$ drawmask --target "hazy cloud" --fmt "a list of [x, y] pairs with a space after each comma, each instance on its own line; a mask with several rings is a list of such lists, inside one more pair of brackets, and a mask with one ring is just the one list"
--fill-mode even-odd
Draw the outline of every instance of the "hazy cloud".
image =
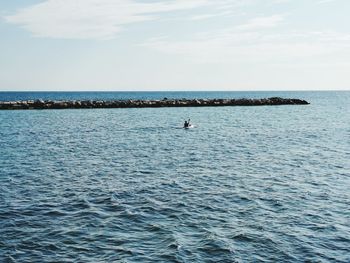
[[270, 28], [275, 27], [279, 24], [284, 20], [284, 16], [282, 15], [272, 15], [274, 16], [263, 17], [259, 17], [251, 19], [248, 23], [237, 26], [236, 29], [241, 30], [255, 30], [263, 28]]
[[266, 62], [270, 63], [273, 60], [287, 60], [304, 58], [325, 55], [340, 51], [347, 51], [350, 47], [350, 35], [333, 32], [303, 32], [275, 33], [264, 31], [242, 31], [235, 28], [223, 30], [217, 33], [198, 34], [194, 39], [190, 39], [186, 41], [178, 41], [163, 39], [151, 39], [142, 45], [165, 53], [179, 55], [183, 56], [200, 63], [223, 63], [255, 61]]
[[213, 5], [213, 1], [205, 0], [179, 0], [148, 2], [138, 2], [134, 0], [47, 0], [45, 2], [19, 10], [16, 14], [5, 17], [7, 22], [19, 25], [31, 32], [36, 36], [43, 37], [59, 38], [82, 39], [104, 39], [112, 38], [127, 24], [159, 19], [159, 14], [168, 12], [193, 9], [210, 5]]

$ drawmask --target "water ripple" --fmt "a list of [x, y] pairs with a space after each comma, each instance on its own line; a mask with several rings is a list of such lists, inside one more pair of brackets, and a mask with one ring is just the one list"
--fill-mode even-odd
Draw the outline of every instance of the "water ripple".
[[[214, 108], [149, 109], [40, 111], [24, 111], [0, 112], [0, 262], [7, 262], [350, 262], [350, 216], [349, 211], [350, 201], [349, 131], [350, 115], [340, 114], [334, 105], [343, 105], [343, 109], [349, 109], [349, 97], [320, 97], [317, 93], [308, 107]], [[189, 132], [179, 129], [183, 116], [189, 116], [199, 125]]]

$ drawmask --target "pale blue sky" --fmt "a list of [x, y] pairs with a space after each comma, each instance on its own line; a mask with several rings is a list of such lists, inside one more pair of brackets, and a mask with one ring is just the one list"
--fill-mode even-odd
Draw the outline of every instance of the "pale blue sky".
[[0, 0], [0, 90], [14, 91], [19, 90], [160, 90], [321, 90], [350, 89], [350, 0], [147, 0]]

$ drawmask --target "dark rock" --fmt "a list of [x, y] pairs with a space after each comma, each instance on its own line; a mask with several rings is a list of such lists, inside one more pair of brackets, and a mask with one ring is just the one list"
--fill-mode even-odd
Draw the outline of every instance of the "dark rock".
[[252, 106], [275, 105], [305, 105], [309, 104], [307, 101], [298, 99], [286, 99], [278, 97], [270, 97], [272, 98], [256, 99], [248, 99], [244, 98], [240, 99], [184, 99], [177, 99], [169, 100], [165, 98], [162, 100], [118, 100], [112, 101], [92, 100], [78, 101], [74, 100], [70, 101], [54, 101], [48, 100], [46, 101], [42, 100], [14, 101], [0, 102], [0, 110], [19, 109], [56, 109], [79, 108], [135, 108], [158, 107], [187, 107], [210, 106]]
[[34, 105], [37, 106], [41, 106], [45, 105], [45, 101], [41, 99], [38, 99], [34, 101]]

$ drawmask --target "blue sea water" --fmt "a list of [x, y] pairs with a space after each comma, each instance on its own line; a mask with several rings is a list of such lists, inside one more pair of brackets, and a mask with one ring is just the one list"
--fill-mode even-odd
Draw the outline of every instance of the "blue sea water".
[[[167, 92], [0, 92], [0, 101], [34, 100], [36, 99], [51, 100], [112, 100], [135, 99], [148, 99], [179, 98], [177, 99], [185, 98], [189, 99], [202, 98], [212, 99], [217, 98], [264, 98], [273, 96], [290, 97], [296, 96], [308, 98], [323, 97], [323, 99], [328, 97], [321, 94], [329, 94], [329, 92], [309, 92], [295, 91], [291, 92], [285, 91], [281, 92], [275, 91], [274, 92], [268, 91], [255, 91], [251, 92], [243, 91], [222, 91], [218, 92], [212, 91], [203, 91], [183, 92], [179, 91]], [[337, 96], [342, 96], [343, 92], [332, 92]]]
[[[0, 100], [41, 99], [79, 99], [178, 98], [267, 97], [276, 96], [306, 99], [311, 105], [291, 106], [169, 108], [123, 109], [96, 109], [0, 111], [0, 262], [346, 262], [350, 262], [350, 92], [230, 92], [74, 93], [9, 93], [0, 93]], [[196, 128], [188, 130], [181, 129], [183, 121], [189, 117]]]

